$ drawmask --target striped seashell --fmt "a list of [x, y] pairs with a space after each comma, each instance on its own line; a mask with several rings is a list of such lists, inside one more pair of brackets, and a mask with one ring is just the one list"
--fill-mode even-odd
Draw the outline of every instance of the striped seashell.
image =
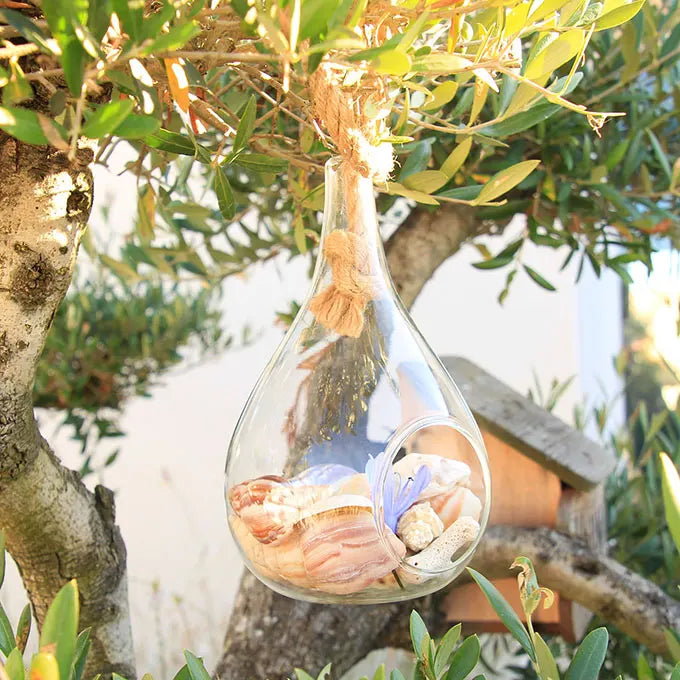
[[385, 526], [385, 539], [380, 537], [375, 522], [370, 501], [364, 497], [347, 495], [327, 498], [305, 509], [289, 534], [280, 542], [263, 544], [249, 534], [248, 528], [240, 518], [232, 517], [232, 528], [245, 554], [265, 577], [277, 581], [285, 580], [297, 586], [338, 595], [356, 593], [374, 584], [395, 570], [406, 553], [405, 545]]
[[303, 510], [331, 493], [329, 486], [311, 486], [291, 485], [283, 477], [271, 475], [262, 477], [235, 485], [229, 492], [229, 501], [234, 511], [255, 538], [262, 543], [267, 544], [282, 540], [291, 532], [294, 525], [300, 518]]

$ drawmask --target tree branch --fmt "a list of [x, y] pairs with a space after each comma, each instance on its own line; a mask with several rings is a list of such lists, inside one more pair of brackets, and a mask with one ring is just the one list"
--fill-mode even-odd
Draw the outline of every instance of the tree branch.
[[115, 523], [112, 492], [100, 487], [89, 493], [77, 474], [63, 467], [39, 433], [34, 419], [31, 395], [37, 366], [52, 319], [69, 285], [79, 242], [85, 229], [92, 202], [92, 176], [88, 166], [93, 154], [88, 150], [80, 151], [72, 164], [63, 153], [2, 138], [0, 142], [0, 308], [0, 526], [6, 529], [8, 548], [20, 570], [39, 624], [58, 589], [67, 581], [77, 577], [81, 599], [81, 626], [91, 626], [92, 649], [88, 661], [88, 672], [108, 674], [115, 671], [130, 677], [134, 675], [133, 651], [129, 619], [125, 565], [125, 549]]
[[[529, 557], [534, 564], [540, 585], [558, 592], [565, 598], [583, 605], [602, 619], [657, 654], [668, 655], [669, 651], [663, 633], [664, 629], [680, 630], [680, 601], [673, 599], [656, 585], [612, 559], [594, 551], [578, 538], [544, 527], [530, 529], [505, 526], [495, 526], [488, 529], [470, 565], [489, 578], [506, 578], [511, 574], [509, 567], [516, 557], [522, 555]], [[408, 614], [410, 607], [406, 606], [401, 613], [401, 618], [390, 627], [389, 634], [376, 641], [375, 646], [409, 647]], [[440, 617], [429, 616], [433, 635], [442, 635], [449, 625]], [[453, 584], [458, 585], [470, 579], [463, 576]]]
[[[426, 598], [389, 605], [357, 606], [317, 605], [290, 600], [267, 589], [249, 573], [244, 576], [225, 644], [225, 651], [215, 674], [222, 680], [250, 677], [265, 677], [276, 680], [290, 677], [294, 667], [302, 667], [314, 675], [329, 662], [333, 663], [335, 677], [340, 676], [373, 649], [387, 646], [410, 648], [409, 615], [412, 609], [418, 609], [434, 636], [441, 636], [451, 624], [446, 621], [439, 605], [451, 587]], [[656, 653], [669, 654], [663, 635], [664, 628], [680, 628], [680, 603], [666, 595], [660, 588], [611, 559], [595, 553], [580, 540], [548, 528], [530, 529], [496, 526], [486, 532], [471, 565], [491, 579], [510, 576], [509, 566], [518, 555], [525, 555], [533, 561], [541, 585], [560, 592], [562, 596], [586, 606], [602, 618]], [[453, 586], [469, 580], [462, 576]]]
[[469, 206], [445, 204], [433, 210], [419, 206], [414, 209], [388, 240], [385, 246], [389, 268], [398, 293], [406, 307], [410, 308], [425, 285], [443, 262], [456, 253], [465, 242], [483, 233], [500, 233], [507, 224], [480, 220], [476, 215], [475, 209]]

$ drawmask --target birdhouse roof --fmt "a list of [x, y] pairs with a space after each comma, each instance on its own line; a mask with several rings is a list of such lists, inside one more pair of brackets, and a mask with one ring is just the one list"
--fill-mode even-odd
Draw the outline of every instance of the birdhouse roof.
[[595, 443], [578, 431], [466, 359], [458, 357], [442, 357], [443, 363], [461, 390], [481, 429], [486, 430], [531, 459], [558, 475], [562, 481], [579, 490], [587, 490], [604, 481], [615, 465], [615, 458], [611, 452]]

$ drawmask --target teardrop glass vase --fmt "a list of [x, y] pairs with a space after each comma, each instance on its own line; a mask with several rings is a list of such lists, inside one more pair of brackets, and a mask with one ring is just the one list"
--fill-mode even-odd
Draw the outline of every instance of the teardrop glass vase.
[[374, 603], [402, 600], [431, 593], [452, 581], [468, 563], [486, 526], [490, 507], [490, 482], [487, 456], [480, 431], [458, 388], [419, 332], [401, 302], [388, 272], [378, 227], [372, 181], [347, 172], [335, 158], [326, 165], [324, 220], [317, 264], [308, 297], [248, 399], [230, 442], [225, 473], [225, 492], [229, 526], [248, 568], [264, 583], [286, 596], [317, 602]]

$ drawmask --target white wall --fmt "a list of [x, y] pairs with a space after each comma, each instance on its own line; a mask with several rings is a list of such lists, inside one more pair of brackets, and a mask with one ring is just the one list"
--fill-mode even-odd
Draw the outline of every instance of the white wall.
[[[271, 324], [276, 310], [286, 309], [290, 299], [302, 299], [307, 284], [305, 263], [274, 261], [255, 267], [247, 277], [226, 281], [224, 298], [227, 326], [236, 331], [246, 322], [262, 331], [255, 343], [187, 371], [178, 370], [153, 391], [152, 399], [135, 399], [129, 404], [122, 425], [127, 434], [119, 461], [105, 472], [103, 482], [116, 491], [118, 521], [127, 545], [133, 623], [140, 672], [150, 671], [162, 679], [179, 668], [183, 646], [205, 656], [209, 665], [215, 661], [239, 581], [241, 565], [226, 526], [222, 490], [225, 449], [242, 406], [263, 365], [277, 346], [283, 332]], [[586, 280], [580, 289], [573, 287], [574, 271], [558, 272], [562, 259], [552, 251], [528, 246], [523, 259], [559, 287], [557, 293], [544, 292], [525, 276], [519, 274], [503, 308], [495, 300], [504, 283], [504, 273], [474, 270], [469, 264], [480, 257], [470, 246], [441, 267], [416, 303], [412, 314], [437, 353], [466, 356], [522, 392], [534, 384], [534, 371], [544, 387], [553, 379], [578, 375], [556, 411], [568, 421], [574, 405], [596, 389], [598, 379], [604, 380], [610, 395], [620, 388], [609, 368], [620, 343], [620, 296], [616, 279]], [[119, 224], [126, 224], [133, 205], [134, 181], [98, 171], [98, 183], [116, 191], [111, 213]], [[44, 417], [45, 432], [67, 464], [78, 466], [78, 455], [63, 431], [54, 437]], [[15, 574], [1, 593], [15, 618], [24, 598]], [[95, 211], [92, 228], [100, 234], [110, 230]], [[106, 201], [106, 191], [97, 193], [96, 202]]]

